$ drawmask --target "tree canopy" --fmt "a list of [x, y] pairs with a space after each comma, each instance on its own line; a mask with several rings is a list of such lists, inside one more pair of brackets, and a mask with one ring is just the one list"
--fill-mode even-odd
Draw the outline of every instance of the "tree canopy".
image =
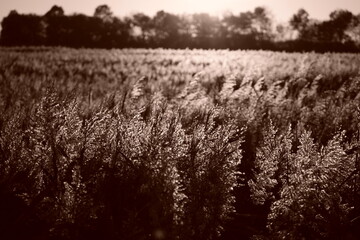
[[230, 13], [220, 18], [204, 13], [177, 15], [163, 11], [158, 11], [154, 16], [138, 13], [122, 18], [116, 17], [108, 5], [99, 5], [94, 11], [93, 17], [80, 14], [65, 15], [62, 7], [55, 5], [42, 16], [30, 14], [20, 14], [14, 10], [2, 20], [1, 45], [9, 46], [30, 45], [111, 48], [138, 47], [155, 48], [159, 47], [168, 48], [201, 48], [224, 49], [262, 49], [288, 51], [358, 51], [360, 47], [359, 31], [360, 33], [360, 15], [355, 15], [347, 10], [336, 10], [330, 13], [328, 20], [320, 21], [311, 18], [308, 12], [304, 9], [299, 9], [291, 18], [288, 23], [275, 26], [271, 15], [265, 7], [256, 7], [253, 11], [241, 12], [237, 14]]

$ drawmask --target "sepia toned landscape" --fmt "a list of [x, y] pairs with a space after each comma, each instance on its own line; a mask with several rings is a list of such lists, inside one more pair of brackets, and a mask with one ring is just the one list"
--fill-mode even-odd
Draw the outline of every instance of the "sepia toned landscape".
[[294, 14], [283, 38], [271, 28], [261, 28], [272, 22], [262, 22], [266, 16], [264, 7], [217, 20], [207, 13], [189, 15], [190, 33], [177, 25], [180, 15], [160, 11], [153, 17], [139, 14], [126, 18], [114, 17], [109, 6], [101, 4], [94, 16], [78, 15], [65, 15], [57, 5], [44, 15], [11, 13], [2, 20], [0, 56], [0, 239], [240, 239], [360, 239], [360, 70], [359, 39], [360, 16], [345, 10], [337, 10], [325, 21], [304, 20], [307, 15], [304, 9]]

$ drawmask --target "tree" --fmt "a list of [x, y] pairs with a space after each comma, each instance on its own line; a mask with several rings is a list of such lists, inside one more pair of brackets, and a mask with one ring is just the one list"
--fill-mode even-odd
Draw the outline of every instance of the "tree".
[[256, 7], [253, 12], [249, 11], [240, 13], [239, 15], [232, 15], [226, 16], [223, 20], [224, 25], [226, 32], [227, 41], [227, 45], [234, 49], [241, 48], [256, 48], [257, 46], [256, 41], [270, 40], [272, 37], [272, 22], [268, 12], [265, 8], [261, 7]]
[[338, 42], [344, 42], [348, 40], [348, 38], [345, 33], [345, 32], [349, 27], [353, 21], [355, 17], [352, 13], [346, 10], [334, 10], [330, 15], [332, 30], [333, 35], [333, 39], [331, 40]]
[[8, 16], [4, 18], [1, 24], [2, 28], [1, 34], [2, 44], [9, 45], [41, 45], [45, 43], [46, 37], [46, 25], [42, 18], [39, 16], [28, 14], [30, 15], [25, 15], [19, 14], [15, 11], [11, 11]]
[[356, 16], [355, 15], [352, 22], [348, 28], [345, 32], [345, 33], [349, 38], [352, 42], [354, 42], [359, 48], [360, 46], [360, 14]]
[[237, 16], [230, 14], [232, 15], [226, 16], [223, 20], [223, 21], [227, 27], [227, 31], [228, 31], [230, 37], [237, 34], [252, 34], [254, 30], [252, 27], [252, 22], [253, 16], [252, 12], [247, 11], [249, 12], [245, 12], [241, 13]]
[[68, 31], [66, 24], [68, 18], [64, 15], [64, 12], [62, 8], [56, 5], [55, 5], [45, 14], [46, 24], [47, 24], [46, 31], [46, 37], [47, 37], [46, 41], [48, 45], [62, 45], [66, 44], [64, 39], [67, 31]]
[[201, 13], [199, 14], [193, 14], [192, 17], [192, 23], [193, 35], [195, 43], [195, 46], [200, 47], [207, 48], [211, 48], [215, 45], [216, 45], [214, 41], [215, 41], [218, 36], [219, 38], [219, 29], [221, 25], [221, 23], [218, 18], [210, 16], [209, 14], [205, 13]]
[[308, 31], [308, 36], [312, 38], [317, 41], [326, 42], [331, 42], [344, 43], [348, 42], [350, 38], [345, 34], [346, 30], [350, 27], [354, 19], [354, 17], [352, 13], [346, 10], [335, 10], [330, 15], [330, 20], [319, 22], [310, 27]]
[[135, 38], [140, 37], [142, 43], [146, 46], [151, 42], [153, 35], [154, 37], [153, 26], [153, 22], [152, 22], [150, 17], [142, 13], [137, 13], [132, 16], [132, 18], [127, 19], [132, 30], [132, 34]]
[[285, 41], [291, 39], [292, 35], [292, 31], [290, 26], [286, 24], [278, 24], [276, 27], [276, 32], [275, 41]]
[[257, 37], [260, 40], [268, 40], [271, 38], [271, 34], [272, 22], [269, 16], [269, 14], [267, 10], [263, 7], [258, 7], [254, 9], [254, 13], [251, 15], [253, 16], [252, 21], [252, 27], [255, 29]]
[[94, 13], [94, 17], [99, 18], [106, 22], [111, 22], [113, 18], [113, 14], [109, 6], [107, 5], [101, 5], [96, 8]]
[[309, 25], [309, 15], [307, 11], [303, 9], [299, 9], [297, 13], [293, 15], [289, 22], [291, 27], [299, 32], [299, 37], [300, 39], [305, 37], [306, 34], [305, 33]]
[[200, 38], [213, 37], [215, 37], [219, 26], [219, 21], [217, 18], [213, 17], [206, 13], [201, 13], [199, 14], [195, 14], [192, 16], [192, 20], [193, 26], [195, 30], [195, 35]]
[[178, 31], [180, 23], [180, 19], [175, 15], [167, 13], [163, 11], [158, 11], [152, 20], [155, 31], [156, 37], [156, 41], [160, 44], [167, 47], [172, 46], [170, 45], [175, 46], [178, 39]]
[[63, 8], [56, 5], [55, 5], [44, 15], [47, 17], [63, 16], [64, 16], [64, 10], [62, 9]]
[[178, 43], [179, 47], [190, 47], [192, 44], [192, 35], [193, 31], [191, 21], [191, 16], [189, 15], [182, 15], [177, 17], [179, 21], [178, 24], [178, 29], [179, 39]]

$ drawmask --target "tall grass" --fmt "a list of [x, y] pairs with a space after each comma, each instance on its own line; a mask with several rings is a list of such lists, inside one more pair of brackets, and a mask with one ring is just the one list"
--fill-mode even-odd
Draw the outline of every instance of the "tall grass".
[[328, 239], [334, 236], [349, 238], [357, 236], [360, 211], [359, 200], [359, 94], [358, 55], [342, 54], [309, 55], [260, 52], [145, 50], [94, 50], [46, 49], [24, 53], [15, 49], [4, 49], [0, 54], [0, 209], [0, 236], [4, 239], [24, 238], [43, 239], [228, 239], [248, 238]]

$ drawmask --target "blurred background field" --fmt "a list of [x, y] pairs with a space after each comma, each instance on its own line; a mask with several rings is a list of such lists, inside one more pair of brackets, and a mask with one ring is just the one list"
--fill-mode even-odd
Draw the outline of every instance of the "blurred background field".
[[[206, 93], [215, 100], [222, 88], [224, 82], [231, 77], [235, 78], [237, 91], [252, 85], [264, 85], [262, 90], [256, 89], [263, 94], [268, 94], [269, 89], [285, 92], [295, 91], [288, 86], [297, 87], [304, 92], [310, 91], [313, 80], [318, 77], [321, 90], [338, 90], [345, 87], [345, 83], [354, 84], [351, 80], [359, 75], [359, 58], [357, 54], [338, 53], [316, 54], [284, 53], [265, 51], [196, 50], [134, 49], [110, 50], [58, 48], [35, 48], [2, 48], [0, 54], [2, 77], [3, 91], [16, 98], [16, 91], [21, 92], [21, 97], [35, 98], [48, 83], [53, 83], [57, 92], [66, 93], [74, 92], [87, 95], [91, 89], [94, 99], [103, 97], [107, 94], [121, 89], [134, 83], [141, 77], [146, 77], [153, 92], [160, 91], [169, 98], [173, 98], [180, 94], [186, 84], [192, 80], [197, 73], [199, 77], [199, 83], [206, 89]], [[324, 94], [319, 89], [318, 94]], [[6, 93], [1, 97], [6, 98]]]

